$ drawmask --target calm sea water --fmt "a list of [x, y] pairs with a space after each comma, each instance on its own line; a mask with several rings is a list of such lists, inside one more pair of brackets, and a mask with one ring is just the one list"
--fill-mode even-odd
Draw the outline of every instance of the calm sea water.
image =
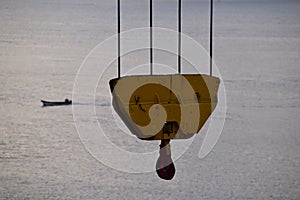
[[[193, 144], [185, 154], [175, 163], [177, 172], [173, 180], [168, 182], [158, 178], [155, 172], [140, 174], [134, 174], [117, 171], [102, 164], [92, 157], [81, 143], [74, 124], [71, 106], [63, 107], [41, 108], [40, 99], [53, 100], [61, 100], [71, 98], [75, 77], [81, 63], [92, 48], [115, 33], [115, 2], [107, 0], [97, 1], [54, 0], [0, 1], [0, 170], [0, 199], [192, 199], [300, 199], [300, 137], [299, 133], [300, 95], [300, 1], [221, 1], [215, 3], [215, 61], [222, 74], [227, 94], [227, 116], [222, 135], [213, 151], [204, 159], [198, 159], [199, 143]], [[204, 48], [208, 48], [208, 1], [183, 1], [183, 32], [198, 41]], [[137, 1], [129, 0], [122, 3], [122, 30], [148, 26], [148, 1]], [[176, 2], [169, 0], [155, 2], [154, 6], [155, 26], [176, 29]], [[104, 116], [110, 111], [110, 96], [97, 89], [97, 116], [109, 128], [111, 121]], [[133, 139], [137, 145], [132, 147], [129, 139], [124, 139], [115, 128], [111, 131], [116, 143], [126, 148], [158, 148], [158, 143], [144, 143]], [[129, 66], [147, 57], [141, 53], [140, 57], [124, 60], [122, 65]], [[176, 60], [169, 63], [176, 65]], [[123, 158], [110, 158], [118, 160]], [[157, 59], [168, 59], [163, 57]]]

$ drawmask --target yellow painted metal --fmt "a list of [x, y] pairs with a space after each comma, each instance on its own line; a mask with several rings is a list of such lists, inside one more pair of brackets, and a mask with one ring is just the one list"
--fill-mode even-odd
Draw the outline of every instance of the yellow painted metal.
[[217, 105], [217, 96], [220, 80], [216, 77], [199, 74], [177, 74], [173, 75], [148, 75], [126, 76], [110, 80], [110, 86], [113, 96], [113, 106], [115, 110], [126, 125], [134, 135], [141, 139], [148, 140], [179, 139], [186, 139], [198, 133]]

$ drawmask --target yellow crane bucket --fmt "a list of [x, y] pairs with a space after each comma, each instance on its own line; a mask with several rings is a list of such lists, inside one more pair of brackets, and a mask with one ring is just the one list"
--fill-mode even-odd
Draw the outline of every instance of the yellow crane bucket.
[[126, 76], [110, 80], [110, 87], [113, 98], [113, 106], [115, 110], [131, 132], [139, 138], [145, 140], [187, 139], [199, 132], [201, 128], [214, 110], [217, 104], [217, 94], [220, 81], [217, 77], [199, 74], [177, 74], [173, 75], [146, 75]]

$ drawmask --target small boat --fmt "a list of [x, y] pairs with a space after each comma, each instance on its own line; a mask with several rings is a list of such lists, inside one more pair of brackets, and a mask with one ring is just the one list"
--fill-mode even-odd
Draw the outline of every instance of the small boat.
[[72, 101], [68, 99], [65, 99], [65, 101], [57, 102], [53, 102], [41, 100], [42, 104], [43, 102], [43, 107], [48, 106], [58, 106], [67, 105], [71, 105], [72, 103]]

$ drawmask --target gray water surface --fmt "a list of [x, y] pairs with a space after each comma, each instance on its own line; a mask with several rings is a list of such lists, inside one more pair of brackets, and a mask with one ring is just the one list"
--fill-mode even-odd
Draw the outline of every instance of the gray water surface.
[[[0, 1], [0, 162], [0, 199], [181, 199], [300, 199], [300, 126], [299, 122], [300, 102], [300, 1], [221, 1], [215, 3], [215, 61], [223, 76], [227, 94], [227, 115], [222, 135], [213, 151], [204, 159], [198, 159], [199, 143], [194, 144], [175, 164], [177, 171], [173, 181], [164, 181], [158, 178], [155, 172], [140, 174], [134, 174], [117, 171], [100, 163], [89, 154], [79, 139], [73, 119], [71, 106], [42, 108], [39, 99], [60, 100], [71, 97], [75, 77], [81, 63], [90, 50], [99, 43], [115, 33], [115, 2], [108, 0], [97, 1], [61, 0], [35, 0], [21, 1]], [[183, 31], [208, 49], [208, 2], [187, 1], [183, 8]], [[123, 1], [123, 30], [147, 26], [148, 1]], [[176, 29], [176, 3], [170, 0], [155, 2], [154, 8], [155, 26]], [[110, 121], [105, 118], [106, 112], [110, 112], [110, 97], [98, 91], [98, 117], [110, 127]], [[117, 143], [126, 147], [126, 142], [117, 130], [112, 133]], [[139, 140], [136, 145], [147, 148], [158, 148], [158, 142], [148, 143]], [[124, 60], [124, 66], [129, 66], [133, 60]]]

